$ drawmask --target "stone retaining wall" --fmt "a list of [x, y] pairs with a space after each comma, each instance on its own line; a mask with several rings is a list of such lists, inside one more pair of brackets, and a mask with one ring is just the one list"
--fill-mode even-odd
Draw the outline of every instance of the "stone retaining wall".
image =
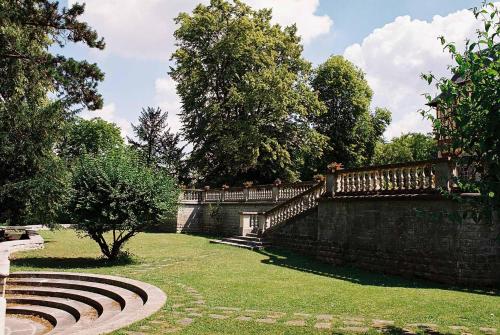
[[469, 219], [459, 220], [451, 218], [449, 214], [464, 212], [458, 203], [440, 197], [419, 195], [411, 197], [343, 197], [322, 199], [317, 208], [273, 229], [266, 234], [273, 244], [305, 254], [312, 255], [321, 260], [335, 264], [350, 264], [361, 268], [388, 273], [429, 279], [442, 282], [465, 285], [480, 285], [491, 286], [500, 284], [500, 225], [498, 218], [492, 223], [476, 223]]
[[[175, 227], [171, 229], [178, 232], [193, 233], [221, 234], [229, 236], [239, 234], [240, 212], [260, 212], [268, 210], [277, 205], [277, 203], [271, 202], [267, 202], [259, 203], [255, 202], [249, 203], [233, 202], [225, 202], [221, 203], [183, 203], [179, 205]], [[220, 216], [222, 224], [221, 227], [217, 227], [215, 218], [210, 214], [216, 206], [220, 206]]]

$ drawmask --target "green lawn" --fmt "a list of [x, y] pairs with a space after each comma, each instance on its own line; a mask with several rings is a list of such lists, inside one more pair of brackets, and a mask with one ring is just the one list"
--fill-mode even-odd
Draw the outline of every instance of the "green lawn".
[[[354, 269], [323, 264], [308, 258], [281, 251], [257, 252], [209, 243], [209, 238], [176, 234], [140, 234], [126, 246], [134, 256], [133, 263], [111, 266], [100, 260], [97, 245], [89, 239], [80, 239], [70, 230], [52, 232], [41, 232], [47, 243], [44, 250], [14, 254], [11, 271], [38, 270], [89, 272], [123, 276], [151, 283], [163, 289], [168, 294], [168, 302], [162, 310], [151, 317], [115, 334], [124, 334], [128, 331], [136, 331], [149, 334], [164, 334], [170, 332], [186, 334], [305, 334], [321, 332], [314, 327], [318, 315], [333, 314], [333, 329], [322, 331], [326, 333], [347, 333], [339, 328], [349, 324], [353, 326], [368, 326], [374, 318], [394, 321], [396, 325], [386, 332], [400, 335], [403, 327], [408, 328], [408, 324], [419, 323], [437, 324], [441, 333], [461, 333], [448, 326], [463, 326], [468, 328], [468, 332], [481, 334], [479, 327], [500, 328], [500, 296], [498, 292], [473, 292], [417, 281], [370, 273]], [[282, 313], [275, 324], [266, 324], [253, 321], [259, 318], [267, 318], [274, 312]], [[299, 319], [306, 320], [306, 327], [289, 326], [284, 322]], [[213, 319], [210, 314], [225, 315], [229, 317], [223, 320]], [[252, 321], [240, 321], [235, 318], [246, 315], [252, 317]], [[186, 318], [193, 319], [192, 323], [184, 325], [178, 321]], [[235, 311], [221, 309], [216, 307], [239, 308]], [[296, 312], [310, 315], [295, 315]], [[194, 312], [200, 315], [187, 315]]]

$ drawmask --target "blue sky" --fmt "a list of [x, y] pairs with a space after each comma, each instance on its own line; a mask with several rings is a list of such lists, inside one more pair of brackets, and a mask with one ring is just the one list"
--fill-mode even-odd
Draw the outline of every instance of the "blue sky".
[[[419, 73], [432, 71], [440, 75], [446, 75], [446, 65], [450, 63], [448, 56], [441, 51], [436, 37], [443, 34], [458, 42], [474, 35], [477, 23], [465, 9], [479, 5], [480, 1], [460, 0], [245, 0], [252, 6], [273, 8], [275, 21], [281, 24], [297, 22], [298, 30], [304, 41], [304, 57], [314, 64], [318, 64], [335, 54], [343, 55], [365, 71], [369, 82], [374, 91], [373, 106], [388, 107], [393, 113], [393, 123], [385, 134], [387, 139], [409, 131], [429, 132], [430, 126], [417, 112], [423, 105], [422, 93], [432, 90], [419, 79]], [[90, 51], [79, 46], [63, 49], [64, 54], [97, 62], [106, 75], [106, 80], [99, 86], [106, 102], [103, 110], [98, 112], [83, 112], [84, 117], [100, 116], [116, 123], [122, 128], [124, 134], [131, 134], [130, 122], [136, 122], [142, 106], [159, 106], [169, 111], [169, 120], [174, 130], [178, 130], [180, 126], [177, 115], [181, 106], [175, 92], [175, 84], [168, 76], [169, 56], [174, 49], [173, 33], [175, 26], [172, 20], [180, 11], [190, 11], [200, 0], [86, 0], [87, 10], [84, 18], [106, 39], [107, 47], [104, 52]], [[71, 4], [77, 0], [68, 0]]]

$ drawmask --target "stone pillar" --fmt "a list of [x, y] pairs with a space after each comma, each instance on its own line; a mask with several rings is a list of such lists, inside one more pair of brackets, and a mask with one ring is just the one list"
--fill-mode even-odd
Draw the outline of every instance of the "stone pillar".
[[435, 163], [433, 167], [435, 176], [435, 184], [436, 188], [439, 188], [445, 191], [450, 191], [453, 185], [454, 167], [450, 159], [444, 159]]
[[210, 186], [205, 186], [203, 191], [202, 193], [202, 197], [201, 201], [204, 202], [208, 201], [207, 200], [207, 191], [211, 190], [210, 189]]
[[337, 190], [336, 191], [337, 183], [337, 171], [342, 170], [342, 164], [333, 162], [327, 166], [326, 185], [326, 194], [333, 197], [335, 194]]
[[[247, 234], [252, 232], [253, 228], [251, 225], [251, 217], [260, 214], [257, 212], [240, 212], [240, 227], [239, 232], [241, 236], [246, 236]], [[260, 226], [260, 221], [259, 224]]]
[[277, 202], [278, 202], [279, 198], [279, 190], [281, 186], [282, 183], [280, 179], [276, 179], [273, 184], [272, 191], [272, 201]]
[[258, 218], [258, 235], [260, 236], [265, 231], [267, 227], [266, 222], [267, 224], [266, 219], [267, 221], [265, 213], [259, 213]]

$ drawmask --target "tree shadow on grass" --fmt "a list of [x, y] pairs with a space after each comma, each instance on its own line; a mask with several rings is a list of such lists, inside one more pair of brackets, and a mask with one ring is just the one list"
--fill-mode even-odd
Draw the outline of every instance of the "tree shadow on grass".
[[307, 256], [300, 255], [290, 251], [281, 249], [272, 248], [258, 251], [258, 252], [269, 258], [262, 260], [262, 263], [272, 265], [283, 267], [295, 270], [327, 277], [343, 280], [362, 285], [389, 287], [416, 288], [427, 288], [460, 291], [485, 295], [496, 296], [500, 296], [500, 290], [496, 289], [464, 287], [455, 286], [431, 282], [423, 279], [406, 278], [395, 275], [390, 275], [368, 271], [348, 266], [340, 266], [324, 263]]
[[62, 269], [89, 268], [100, 268], [131, 265], [137, 263], [133, 258], [127, 257], [122, 257], [114, 261], [110, 261], [104, 258], [100, 257], [99, 258], [83, 257], [66, 258], [62, 257], [28, 257], [24, 258], [20, 258], [11, 260], [11, 265], [21, 267], [39, 268]]

